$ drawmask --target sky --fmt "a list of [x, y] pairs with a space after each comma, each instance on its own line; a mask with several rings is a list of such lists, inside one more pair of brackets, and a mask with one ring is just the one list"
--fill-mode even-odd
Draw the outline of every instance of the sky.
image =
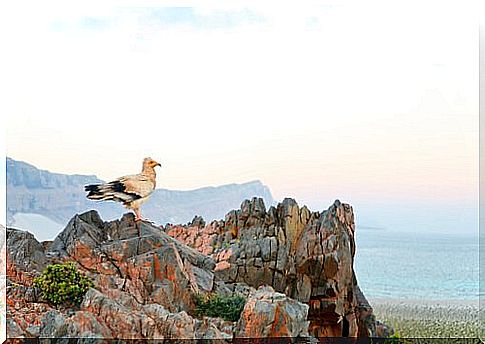
[[6, 121], [6, 155], [57, 173], [95, 174], [106, 181], [139, 170], [143, 157], [150, 156], [163, 164], [158, 176], [158, 187], [185, 190], [206, 186], [260, 180], [270, 188], [276, 200], [291, 197], [315, 210], [325, 210], [336, 198], [353, 205], [358, 225], [396, 230], [462, 232], [478, 232], [478, 21], [476, 11], [469, 3], [409, 2], [313, 2], [304, 7], [264, 5], [253, 2], [232, 5], [212, 3], [199, 7], [148, 2], [132, 2], [68, 5], [60, 1], [31, 4], [28, 12], [20, 4], [0, 14], [1, 39], [11, 54], [2, 57]]

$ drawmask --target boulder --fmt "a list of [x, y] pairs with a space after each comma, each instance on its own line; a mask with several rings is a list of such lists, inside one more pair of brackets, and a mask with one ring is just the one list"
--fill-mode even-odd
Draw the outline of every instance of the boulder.
[[308, 311], [308, 305], [297, 301], [288, 297], [284, 294], [276, 292], [271, 286], [261, 287], [257, 290], [250, 293], [238, 323], [236, 332], [238, 337], [262, 338], [269, 337], [308, 337], [308, 323], [307, 319]]

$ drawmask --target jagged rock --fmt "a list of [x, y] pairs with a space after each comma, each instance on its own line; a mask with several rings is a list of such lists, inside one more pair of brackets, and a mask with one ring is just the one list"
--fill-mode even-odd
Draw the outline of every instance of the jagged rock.
[[110, 295], [119, 294], [120, 290], [131, 294], [138, 303], [151, 302], [158, 302], [171, 311], [178, 311], [189, 308], [193, 305], [192, 293], [205, 292], [211, 291], [214, 277], [212, 270], [215, 264], [212, 259], [182, 244], [154, 226], [143, 222], [135, 223], [133, 214], [126, 214], [121, 220], [105, 223], [101, 220], [96, 212], [93, 211], [74, 217], [63, 232], [58, 236], [50, 249], [59, 251], [68, 258], [77, 262], [94, 276], [98, 289]]
[[[93, 289], [91, 289], [87, 294], [80, 308], [87, 314], [96, 314], [96, 318], [101, 320], [102, 324], [106, 324], [108, 329], [104, 337], [109, 338], [109, 337], [116, 338], [119, 334], [123, 334], [123, 338], [156, 338], [201, 339], [205, 338], [216, 339], [227, 339], [227, 334], [223, 334], [215, 325], [217, 321], [212, 321], [213, 319], [206, 318], [202, 321], [194, 318], [185, 311], [172, 313], [159, 304], [155, 303], [144, 305], [139, 305], [133, 308], [128, 308], [114, 300]], [[99, 330], [91, 329], [97, 333], [104, 333]], [[76, 313], [78, 316], [81, 312]]]
[[7, 274], [10, 280], [19, 283], [25, 283], [29, 286], [32, 281], [32, 277], [43, 270], [46, 264], [46, 258], [42, 244], [37, 241], [31, 233], [17, 229], [7, 228]]
[[109, 327], [107, 334], [109, 336], [113, 334], [122, 333], [124, 338], [139, 338], [142, 330], [141, 325], [141, 317], [138, 312], [134, 312], [136, 309], [131, 309], [119, 303], [114, 299], [108, 297], [95, 289], [90, 289], [86, 295], [80, 308], [92, 314], [96, 314], [98, 319], [99, 319]]
[[[146, 222], [135, 222], [133, 214], [125, 214], [120, 220], [104, 222], [95, 211], [76, 215], [52, 243], [44, 245], [36, 241], [30, 233], [9, 229], [8, 243], [9, 266], [8, 315], [12, 320], [8, 322], [9, 333], [31, 337], [63, 336], [67, 337], [142, 338], [231, 339], [233, 335], [241, 337], [290, 336], [360, 336], [375, 335], [376, 329], [372, 309], [358, 287], [352, 267], [355, 249], [352, 207], [337, 201], [325, 212], [311, 212], [305, 207], [300, 208], [293, 199], [287, 199], [275, 207], [266, 208], [262, 200], [256, 198], [242, 203], [241, 209], [229, 212], [224, 221], [214, 221], [204, 226], [201, 218], [186, 226], [170, 225], [160, 228]], [[95, 289], [90, 289], [78, 309], [55, 309], [40, 300], [30, 282], [47, 264], [73, 260], [83, 272], [94, 280]], [[206, 294], [212, 292], [224, 295], [241, 295], [248, 299], [241, 320], [236, 324], [219, 319], [194, 317], [194, 294]]]
[[[42, 337], [146, 338], [231, 339], [233, 327], [220, 319], [207, 318], [197, 319], [188, 314], [194, 307], [193, 295], [197, 293], [208, 293], [214, 289], [214, 272], [215, 262], [210, 258], [170, 237], [158, 228], [148, 223], [136, 223], [132, 214], [127, 214], [118, 221], [104, 222], [95, 211], [82, 214], [76, 215], [48, 248], [47, 256], [43, 251], [44, 247], [30, 233], [9, 229], [9, 278], [15, 278], [15, 282], [8, 280], [9, 317], [13, 319], [7, 323], [9, 334], [18, 337]], [[37, 276], [48, 263], [74, 261], [82, 271], [94, 280], [97, 289], [89, 289], [78, 310], [55, 309], [39, 300], [31, 284], [33, 277]], [[18, 278], [20, 273], [29, 274], [29, 279]]]
[[302, 303], [288, 297], [284, 294], [275, 292], [273, 288], [268, 287], [261, 287], [256, 291], [250, 293], [240, 319], [237, 326], [237, 337], [244, 337], [259, 338], [270, 337], [308, 337], [308, 323], [307, 319], [308, 305]]
[[195, 216], [192, 221], [187, 225], [191, 226], [195, 226], [201, 228], [205, 227], [206, 224], [204, 220], [201, 216]]
[[[228, 283], [242, 282], [256, 288], [263, 285], [270, 285], [277, 291], [309, 305], [310, 334], [321, 336], [340, 336], [344, 333], [354, 332], [355, 336], [365, 335], [368, 331], [364, 319], [367, 315], [351, 317], [356, 311], [357, 304], [356, 293], [357, 284], [353, 268], [353, 260], [355, 253], [354, 233], [355, 229], [352, 207], [337, 200], [329, 209], [322, 212], [311, 212], [305, 206], [300, 208], [294, 200], [288, 198], [276, 206], [266, 210], [263, 200], [259, 198], [253, 198], [242, 203], [240, 209], [229, 212], [223, 222], [214, 222], [203, 228], [197, 227], [169, 226], [165, 229], [167, 233], [201, 252], [208, 253], [216, 261], [215, 276]], [[343, 322], [342, 317], [347, 317], [351, 321]], [[358, 334], [352, 329], [361, 329]]]

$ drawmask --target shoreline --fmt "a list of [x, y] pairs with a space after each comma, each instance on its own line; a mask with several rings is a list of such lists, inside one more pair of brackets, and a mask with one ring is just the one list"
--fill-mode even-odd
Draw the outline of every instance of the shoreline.
[[471, 300], [449, 299], [436, 300], [428, 299], [411, 299], [389, 298], [375, 297], [377, 298], [367, 297], [367, 299], [371, 306], [378, 305], [394, 305], [413, 306], [434, 307], [432, 306], [443, 307], [474, 307], [479, 308], [479, 299]]
[[479, 300], [418, 300], [378, 298], [369, 298], [368, 300], [373, 309], [376, 319], [388, 325], [392, 326], [401, 337], [410, 338], [414, 337], [441, 338], [477, 338], [480, 332], [479, 307]]

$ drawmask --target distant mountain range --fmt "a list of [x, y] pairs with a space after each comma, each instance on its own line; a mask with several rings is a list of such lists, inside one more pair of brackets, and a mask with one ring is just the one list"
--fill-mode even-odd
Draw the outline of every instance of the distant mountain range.
[[[30, 164], [12, 159], [7, 157], [7, 225], [23, 228], [27, 228], [34, 233], [39, 240], [47, 240], [54, 237], [66, 224], [73, 215], [91, 209], [96, 209], [105, 220], [117, 219], [127, 211], [121, 204], [110, 202], [94, 202], [85, 198], [84, 185], [92, 183], [102, 183], [103, 181], [93, 175], [67, 175], [41, 170]], [[196, 214], [201, 216], [207, 221], [224, 218], [225, 214], [232, 209], [237, 209], [243, 200], [258, 197], [263, 198], [267, 206], [272, 205], [274, 201], [269, 188], [257, 180], [242, 184], [232, 184], [215, 187], [208, 187], [187, 191], [182, 191], [163, 189], [156, 189], [147, 203], [143, 205], [142, 211], [144, 216], [157, 224], [174, 223], [186, 223], [192, 220]]]

